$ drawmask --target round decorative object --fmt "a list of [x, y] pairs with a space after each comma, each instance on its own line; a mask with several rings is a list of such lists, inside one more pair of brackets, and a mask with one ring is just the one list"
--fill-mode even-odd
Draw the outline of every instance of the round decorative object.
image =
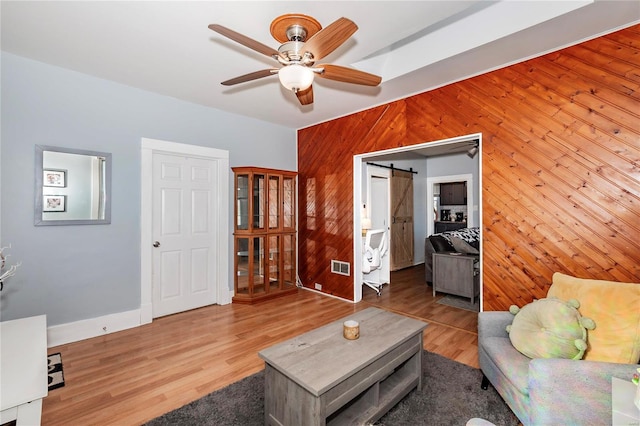
[[270, 29], [271, 34], [277, 42], [284, 43], [291, 40], [292, 34], [298, 34], [302, 39], [297, 41], [304, 41], [310, 38], [322, 28], [321, 24], [314, 18], [303, 14], [285, 14], [274, 19], [271, 24]]
[[564, 301], [553, 297], [549, 297], [533, 301], [519, 309], [515, 304], [510, 307], [510, 312], [515, 315], [512, 324], [506, 327], [510, 339], [515, 349], [530, 358], [562, 358], [578, 360], [582, 359], [587, 348], [587, 331], [595, 329], [596, 325], [592, 319], [581, 316], [578, 310], [580, 303], [575, 299]]
[[359, 338], [359, 322], [352, 320], [346, 320], [343, 325], [343, 335], [345, 339], [351, 340], [355, 340]]

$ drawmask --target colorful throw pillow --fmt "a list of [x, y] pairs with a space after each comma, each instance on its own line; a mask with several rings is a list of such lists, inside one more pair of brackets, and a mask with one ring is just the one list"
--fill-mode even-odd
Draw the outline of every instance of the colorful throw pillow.
[[582, 358], [587, 347], [587, 330], [595, 329], [595, 324], [591, 319], [582, 317], [576, 308], [580, 305], [578, 301], [573, 299], [566, 302], [556, 298], [547, 298], [537, 300], [521, 308], [511, 305], [510, 312], [515, 315], [512, 325], [506, 326], [512, 345], [520, 352], [530, 358], [561, 358], [578, 360]]
[[588, 348], [583, 358], [587, 360], [633, 364], [638, 363], [640, 356], [640, 283], [628, 283], [600, 280], [579, 278], [560, 273], [554, 273], [552, 283], [547, 295], [562, 298], [577, 298], [581, 303], [579, 310], [582, 315], [593, 319], [598, 327], [589, 334]]
[[480, 236], [480, 231], [479, 227], [474, 227], [470, 228], [464, 228], [452, 231], [447, 231], [442, 234], [445, 238], [450, 239], [451, 237], [455, 237], [460, 239], [470, 244], [474, 248], [479, 250]]

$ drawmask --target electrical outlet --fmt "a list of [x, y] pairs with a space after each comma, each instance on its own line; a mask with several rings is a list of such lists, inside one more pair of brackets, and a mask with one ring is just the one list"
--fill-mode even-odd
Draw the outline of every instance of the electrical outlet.
[[315, 283], [315, 288], [316, 290], [320, 290], [321, 292], [322, 288], [322, 285], [318, 283]]

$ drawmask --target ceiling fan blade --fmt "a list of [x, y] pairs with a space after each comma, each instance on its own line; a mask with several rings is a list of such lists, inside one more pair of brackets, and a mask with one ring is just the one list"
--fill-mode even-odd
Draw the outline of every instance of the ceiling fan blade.
[[376, 75], [350, 68], [331, 64], [323, 64], [316, 66], [319, 68], [324, 68], [323, 72], [316, 74], [320, 77], [332, 80], [355, 84], [371, 86], [375, 86], [379, 85], [381, 81], [381, 77]]
[[311, 85], [309, 88], [302, 91], [298, 91], [297, 90], [296, 95], [302, 106], [303, 105], [308, 105], [312, 103], [313, 103], [313, 88]]
[[223, 26], [216, 24], [210, 24], [208, 28], [228, 38], [264, 55], [276, 58], [280, 55], [278, 51], [272, 48], [246, 36]]
[[303, 52], [310, 52], [316, 61], [326, 56], [332, 52], [347, 40], [352, 34], [356, 32], [358, 28], [356, 24], [347, 18], [342, 17], [337, 20], [328, 26], [322, 29], [312, 36], [305, 44], [303, 48]]
[[220, 84], [227, 86], [233, 85], [254, 80], [276, 74], [279, 69], [265, 69], [259, 71], [253, 72], [224, 81]]

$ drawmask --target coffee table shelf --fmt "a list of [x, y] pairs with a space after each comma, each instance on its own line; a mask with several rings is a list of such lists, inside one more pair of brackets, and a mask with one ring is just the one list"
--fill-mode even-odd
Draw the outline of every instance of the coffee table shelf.
[[[377, 420], [412, 390], [421, 388], [422, 333], [427, 323], [376, 308], [368, 308], [353, 315], [261, 351], [258, 355], [265, 360], [265, 423], [275, 425], [326, 425], [361, 424]], [[360, 322], [360, 339], [351, 341], [342, 338], [342, 324], [347, 318]]]
[[415, 365], [419, 360], [416, 354], [406, 361], [391, 374], [382, 380], [376, 382], [369, 387], [364, 392], [327, 418], [326, 425], [359, 424], [375, 421], [381, 417], [394, 406], [412, 390], [418, 387], [420, 380], [419, 374], [420, 368]]

